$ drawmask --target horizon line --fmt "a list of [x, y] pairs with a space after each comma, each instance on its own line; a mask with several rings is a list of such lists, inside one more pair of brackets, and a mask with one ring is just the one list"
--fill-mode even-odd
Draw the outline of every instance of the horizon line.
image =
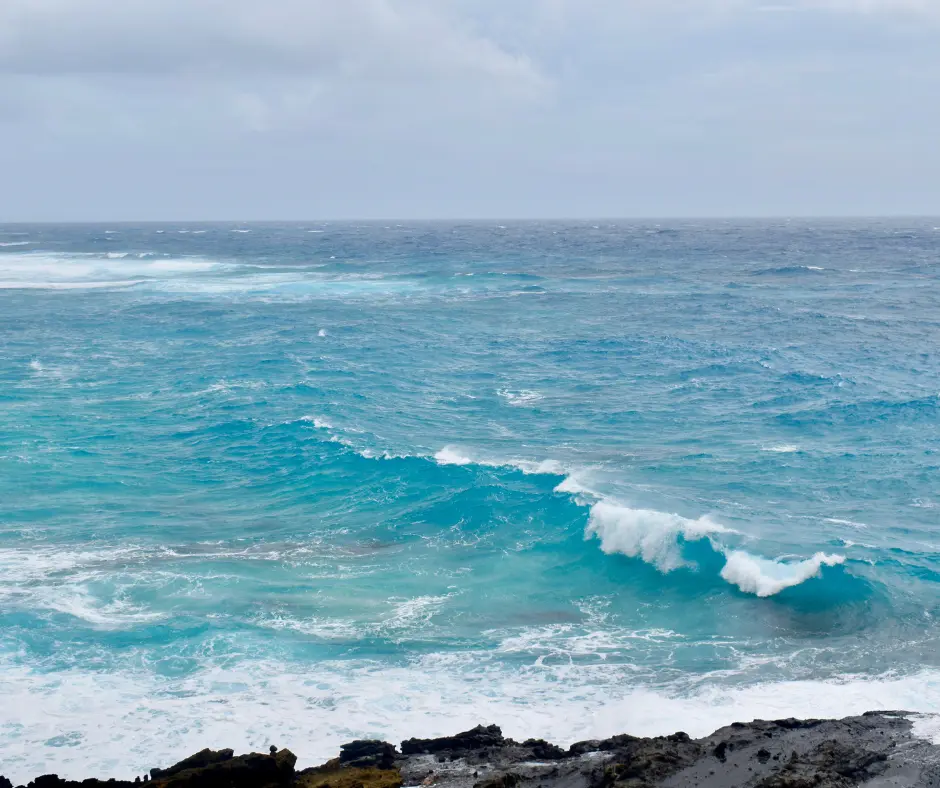
[[739, 221], [810, 221], [911, 219], [940, 219], [940, 214], [824, 214], [812, 215], [789, 214], [745, 215], [670, 215], [547, 217], [502, 217], [496, 216], [478, 217], [420, 218], [328, 218], [282, 219], [270, 218], [250, 219], [84, 219], [0, 220], [0, 227], [14, 225], [90, 225], [103, 224], [126, 225], [183, 224], [233, 224], [237, 225], [258, 224], [340, 224], [361, 223], [365, 224], [444, 223], [469, 223], [504, 222], [516, 223], [551, 222], [607, 222], [696, 221], [700, 222]]

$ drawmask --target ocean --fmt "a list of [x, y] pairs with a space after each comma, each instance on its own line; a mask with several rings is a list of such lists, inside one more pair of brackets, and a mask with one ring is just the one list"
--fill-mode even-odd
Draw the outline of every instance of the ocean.
[[351, 739], [442, 735], [491, 722], [516, 738], [543, 737], [560, 744], [618, 733], [703, 735], [731, 721], [792, 716], [842, 716], [879, 708], [940, 711], [940, 220], [824, 220], [65, 225], [0, 225], [0, 773], [20, 781], [51, 770], [67, 777], [130, 777], [202, 749], [289, 747], [311, 766]]

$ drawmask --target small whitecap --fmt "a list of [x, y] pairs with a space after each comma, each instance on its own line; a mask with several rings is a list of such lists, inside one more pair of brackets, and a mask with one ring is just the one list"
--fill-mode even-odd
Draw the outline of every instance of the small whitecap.
[[766, 446], [761, 449], [766, 452], [775, 453], [796, 453], [800, 451], [800, 449], [797, 445], [791, 444], [782, 444], [778, 445]]
[[455, 447], [446, 447], [435, 453], [434, 458], [439, 465], [450, 465], [463, 466], [471, 464], [474, 461], [469, 457], [461, 453]]
[[512, 406], [521, 407], [531, 405], [544, 399], [543, 395], [537, 391], [525, 389], [516, 391], [501, 389], [496, 393]]

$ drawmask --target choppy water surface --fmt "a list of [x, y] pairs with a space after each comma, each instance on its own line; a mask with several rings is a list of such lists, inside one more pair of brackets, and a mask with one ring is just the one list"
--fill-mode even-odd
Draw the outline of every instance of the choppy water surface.
[[290, 746], [314, 761], [350, 738], [441, 734], [482, 722], [499, 722], [509, 735], [569, 741], [617, 732], [702, 734], [740, 717], [848, 714], [878, 707], [940, 711], [939, 595], [940, 221], [618, 223], [0, 226], [0, 697], [0, 770], [17, 779], [40, 773], [130, 775], [203, 747]]

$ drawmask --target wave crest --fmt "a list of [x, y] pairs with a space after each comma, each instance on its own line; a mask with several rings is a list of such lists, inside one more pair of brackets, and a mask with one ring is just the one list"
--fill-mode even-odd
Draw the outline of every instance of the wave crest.
[[721, 577], [744, 592], [763, 598], [775, 595], [786, 589], [800, 584], [819, 575], [824, 566], [832, 567], [845, 563], [845, 556], [827, 554], [820, 552], [806, 560], [789, 563], [757, 557], [739, 549], [728, 554], [726, 563], [721, 572]]
[[694, 520], [677, 515], [651, 510], [629, 508], [609, 501], [601, 501], [592, 506], [585, 538], [597, 537], [600, 541], [602, 551], [607, 554], [619, 553], [632, 557], [637, 557], [666, 573], [687, 565], [681, 554], [681, 540], [698, 541], [719, 533], [730, 533], [728, 529], [711, 520], [707, 516]]

